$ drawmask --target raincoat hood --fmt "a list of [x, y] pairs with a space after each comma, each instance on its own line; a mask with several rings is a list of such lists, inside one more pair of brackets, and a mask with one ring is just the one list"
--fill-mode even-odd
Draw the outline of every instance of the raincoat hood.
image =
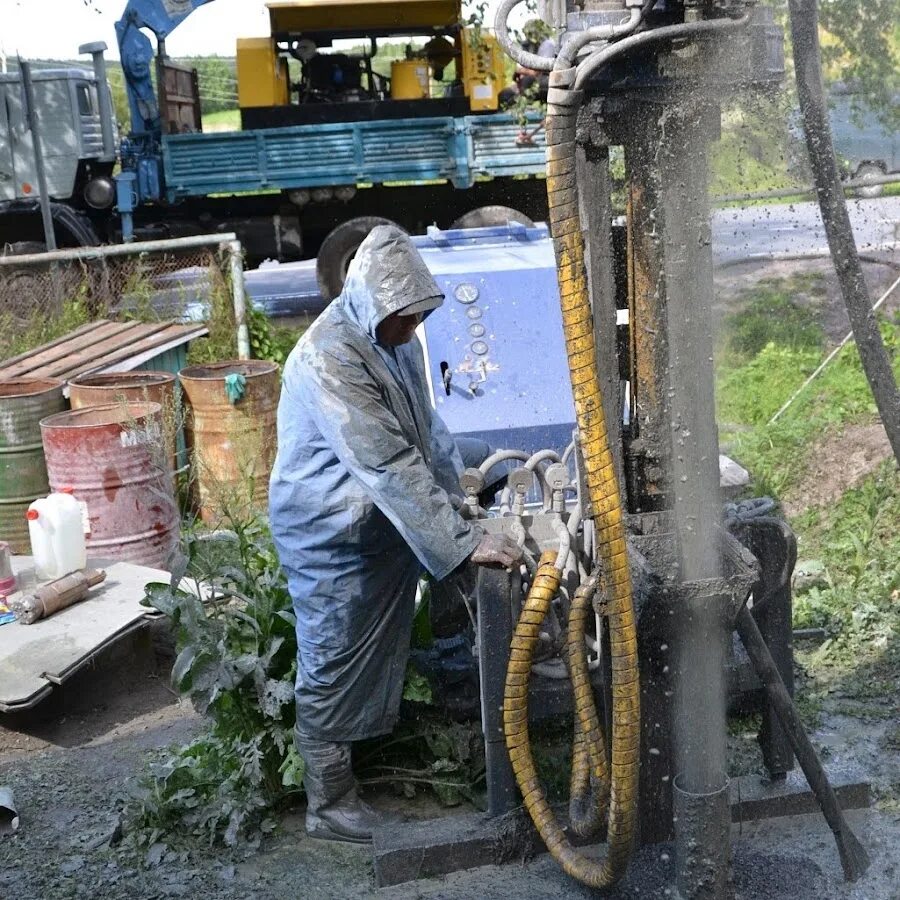
[[432, 308], [440, 307], [444, 296], [408, 235], [397, 226], [384, 224], [373, 229], [361, 244], [349, 267], [343, 290], [338, 300], [349, 319], [361, 328], [374, 343], [378, 325], [391, 315], [414, 305], [424, 304]]

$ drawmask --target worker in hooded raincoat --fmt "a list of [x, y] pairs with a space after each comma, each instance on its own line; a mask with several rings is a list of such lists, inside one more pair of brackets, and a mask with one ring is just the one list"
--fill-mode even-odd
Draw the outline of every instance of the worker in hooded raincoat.
[[306, 764], [304, 780], [308, 800], [307, 829], [314, 836], [353, 841], [368, 841], [380, 815], [358, 798], [350, 762], [350, 743], [389, 733], [397, 720], [408, 655], [417, 582], [424, 569], [440, 580], [468, 562], [511, 567], [519, 558], [520, 548], [508, 538], [488, 535], [460, 514], [452, 498], [463, 465], [458, 449], [430, 403], [422, 348], [413, 335], [422, 317], [442, 303], [444, 297], [409, 238], [396, 226], [378, 226], [366, 237], [350, 266], [343, 291], [299, 341], [286, 363], [278, 415], [278, 453], [271, 480], [270, 515], [275, 543], [287, 577], [297, 619], [296, 744]]

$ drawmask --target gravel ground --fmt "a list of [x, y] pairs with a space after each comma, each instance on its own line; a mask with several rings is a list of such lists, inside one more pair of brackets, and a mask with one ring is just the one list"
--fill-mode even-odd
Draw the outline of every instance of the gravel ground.
[[[591, 893], [568, 879], [547, 855], [502, 866], [492, 866], [379, 891], [375, 890], [370, 850], [308, 839], [302, 828], [302, 809], [284, 816], [277, 832], [260, 848], [231, 851], [212, 847], [180, 852], [160, 849], [139, 856], [115, 844], [120, 799], [154, 756], [170, 745], [188, 740], [203, 724], [166, 686], [166, 659], [158, 661], [150, 641], [139, 639], [98, 660], [92, 670], [72, 680], [35, 716], [0, 719], [0, 784], [12, 786], [22, 818], [18, 834], [0, 839], [0, 896], [17, 900], [63, 900], [67, 898], [114, 898], [128, 900], [201, 896], [206, 900], [387, 897], [398, 898], [502, 898], [587, 897]], [[900, 900], [900, 873], [896, 870], [900, 835], [900, 810], [890, 805], [849, 814], [852, 822], [872, 855], [874, 865], [858, 885], [844, 886], [832, 839], [821, 817], [807, 816], [741, 826], [734, 831], [734, 869], [737, 900], [838, 900]], [[900, 768], [900, 753], [884, 751], [877, 723], [826, 715], [818, 740], [836, 761], [861, 763], [875, 784], [895, 782]], [[624, 883], [613, 898], [671, 898], [672, 848], [662, 845], [640, 850]], [[418, 807], [412, 814], [433, 816], [434, 808]]]

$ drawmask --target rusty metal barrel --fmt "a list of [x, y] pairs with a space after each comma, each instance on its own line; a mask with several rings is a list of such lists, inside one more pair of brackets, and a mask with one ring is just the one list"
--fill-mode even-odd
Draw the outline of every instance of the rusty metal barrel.
[[86, 505], [90, 531], [86, 538], [88, 555], [165, 569], [178, 540], [180, 520], [163, 432], [160, 404], [133, 401], [84, 408], [48, 417], [40, 423], [50, 485], [53, 490], [71, 489], [75, 498]]
[[[186, 399], [185, 421], [186, 439], [192, 458], [194, 479], [202, 521], [213, 525], [244, 518], [267, 511], [269, 479], [277, 448], [276, 416], [280, 390], [280, 373], [277, 364], [264, 361], [229, 361], [205, 365], [189, 366], [178, 373]], [[226, 385], [231, 375], [232, 388], [241, 395], [230, 400]]]
[[132, 401], [157, 403], [161, 406], [165, 439], [169, 448], [173, 471], [177, 469], [177, 440], [179, 421], [176, 390], [177, 384], [175, 374], [163, 371], [134, 371], [80, 375], [68, 382], [70, 403], [72, 409]]
[[14, 553], [27, 554], [31, 553], [27, 521], [25, 515], [29, 505], [37, 498], [50, 492], [39, 423], [42, 419], [66, 408], [62, 381], [47, 379], [0, 380], [0, 540], [7, 542]]

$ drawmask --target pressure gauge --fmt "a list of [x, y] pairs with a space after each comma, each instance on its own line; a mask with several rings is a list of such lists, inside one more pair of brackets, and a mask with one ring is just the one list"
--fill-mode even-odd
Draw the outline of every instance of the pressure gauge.
[[469, 333], [472, 337], [479, 338], [483, 337], [486, 331], [485, 326], [477, 322], [471, 324], [468, 329]]
[[481, 318], [483, 314], [483, 312], [480, 307], [474, 306], [470, 306], [466, 311], [466, 315], [469, 319], [473, 320], [477, 320]]
[[477, 340], [472, 343], [471, 348], [473, 353], [480, 356], [488, 353], [489, 348], [487, 343], [481, 340]]
[[470, 304], [477, 300], [479, 296], [478, 288], [474, 284], [466, 282], [460, 284], [455, 288], [454, 295], [457, 301], [464, 304]]

